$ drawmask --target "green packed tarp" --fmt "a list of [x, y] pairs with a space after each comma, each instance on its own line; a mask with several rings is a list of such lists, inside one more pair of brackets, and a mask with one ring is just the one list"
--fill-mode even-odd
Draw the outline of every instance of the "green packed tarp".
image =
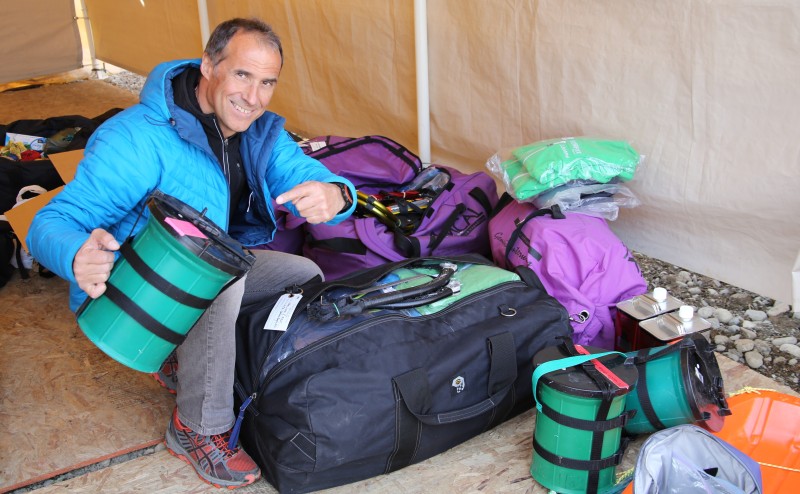
[[553, 188], [575, 181], [607, 183], [615, 179], [622, 182], [632, 179], [641, 156], [627, 142], [597, 139], [584, 137], [570, 137], [540, 141], [513, 149], [509, 158], [500, 163], [506, 177], [506, 185], [510, 194], [520, 201], [525, 201]]

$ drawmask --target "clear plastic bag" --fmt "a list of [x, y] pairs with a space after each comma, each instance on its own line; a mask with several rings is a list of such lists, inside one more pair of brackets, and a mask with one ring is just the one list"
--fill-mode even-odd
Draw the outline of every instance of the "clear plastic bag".
[[628, 142], [587, 137], [563, 137], [565, 138], [545, 140], [498, 152], [487, 160], [486, 166], [494, 176], [502, 180], [508, 193], [518, 201], [525, 202], [548, 190], [577, 181], [592, 183], [626, 182], [632, 179], [636, 170], [645, 159]]
[[620, 207], [631, 208], [639, 206], [641, 202], [628, 187], [617, 183], [610, 183], [606, 184], [577, 182], [564, 185], [550, 190], [536, 196], [530, 201], [538, 209], [549, 208], [556, 204], [565, 212], [576, 212], [603, 218], [610, 221], [616, 220]]

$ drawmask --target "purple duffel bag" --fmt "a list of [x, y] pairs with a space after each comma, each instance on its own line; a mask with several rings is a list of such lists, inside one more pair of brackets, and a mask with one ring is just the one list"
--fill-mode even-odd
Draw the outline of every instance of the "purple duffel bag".
[[564, 305], [569, 313], [576, 343], [608, 349], [614, 349], [614, 317], [617, 303], [647, 291], [647, 285], [633, 256], [620, 239], [613, 233], [605, 219], [578, 213], [562, 213], [557, 207], [537, 210], [532, 204], [519, 202], [504, 193], [489, 224], [492, 258], [498, 266], [513, 270], [516, 265], [528, 266], [538, 275], [548, 293]]
[[[315, 150], [308, 146], [308, 154], [321, 162], [333, 172], [352, 181], [359, 192], [359, 206], [352, 217], [335, 226], [303, 224], [305, 235], [302, 254], [318, 263], [328, 281], [358, 270], [413, 257], [446, 256], [473, 253], [489, 256], [488, 219], [498, 199], [494, 180], [484, 172], [469, 174], [441, 165], [423, 166], [418, 157], [399, 143], [383, 136], [368, 136], [356, 138], [327, 136], [310, 140], [327, 144]], [[423, 206], [416, 206], [413, 200], [396, 200], [394, 215], [404, 222], [401, 227], [382, 221], [373, 208], [375, 196], [392, 195], [398, 196], [415, 191], [420, 186], [426, 200]]]

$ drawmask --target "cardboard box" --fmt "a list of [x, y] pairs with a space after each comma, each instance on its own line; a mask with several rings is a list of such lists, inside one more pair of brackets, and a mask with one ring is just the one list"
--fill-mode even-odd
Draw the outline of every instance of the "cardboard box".
[[[35, 197], [13, 208], [5, 213], [8, 222], [26, 250], [28, 250], [26, 239], [30, 225], [36, 213], [63, 189], [62, 186]], [[66, 183], [70, 182], [74, 177], [78, 164], [83, 156], [83, 150], [76, 150], [67, 152], [54, 154], [49, 157], [62, 180]]]

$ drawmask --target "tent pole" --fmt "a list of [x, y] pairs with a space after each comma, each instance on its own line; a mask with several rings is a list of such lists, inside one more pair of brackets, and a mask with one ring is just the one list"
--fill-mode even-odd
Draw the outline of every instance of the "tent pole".
[[200, 22], [202, 49], [204, 49], [210, 36], [209, 20], [208, 15], [207, 0], [197, 0], [199, 18]]
[[104, 79], [108, 77], [103, 63], [97, 60], [95, 50], [92, 29], [85, 2], [85, 0], [80, 0], [75, 3], [76, 8], [81, 9], [78, 13], [78, 19], [82, 20], [84, 24], [85, 35], [92, 67], [92, 72], [96, 75], [98, 79]]
[[427, 17], [427, 0], [414, 0], [414, 18], [416, 66], [417, 109], [418, 129], [418, 146], [419, 156], [423, 164], [431, 164], [430, 137], [430, 119], [429, 96]]

